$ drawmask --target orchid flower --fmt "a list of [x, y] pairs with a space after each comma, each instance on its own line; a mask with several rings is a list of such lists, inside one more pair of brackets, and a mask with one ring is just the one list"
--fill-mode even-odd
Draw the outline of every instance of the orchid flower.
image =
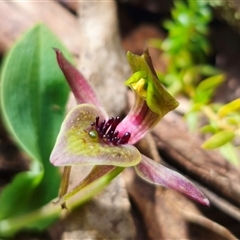
[[[126, 82], [126, 85], [130, 87], [135, 93], [135, 103], [126, 117], [122, 120], [118, 117], [109, 117], [101, 105], [89, 83], [84, 78], [80, 72], [66, 60], [60, 50], [55, 49], [58, 63], [66, 78], [75, 97], [77, 104], [67, 115], [62, 125], [55, 145], [50, 158], [51, 163], [56, 166], [64, 166], [63, 179], [60, 187], [59, 198], [55, 203], [60, 204], [65, 207], [65, 201], [76, 193], [102, 177], [114, 171], [118, 174], [126, 167], [134, 167], [139, 176], [150, 183], [170, 188], [184, 194], [202, 204], [209, 205], [208, 199], [188, 180], [177, 172], [173, 171], [145, 156], [140, 153], [134, 144], [144, 137], [161, 119], [166, 114], [177, 107], [178, 103], [164, 88], [159, 81], [147, 50], [141, 57], [128, 52], [127, 55], [133, 74]], [[74, 188], [68, 192], [68, 184], [71, 166], [75, 165], [92, 165], [93, 167], [89, 174]]]

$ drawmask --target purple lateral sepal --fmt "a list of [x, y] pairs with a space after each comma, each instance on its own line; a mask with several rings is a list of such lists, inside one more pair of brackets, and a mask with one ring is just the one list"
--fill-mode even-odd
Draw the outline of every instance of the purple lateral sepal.
[[169, 169], [162, 165], [154, 161], [143, 155], [142, 154], [142, 159], [140, 163], [137, 165], [135, 167], [137, 174], [146, 181], [150, 182], [150, 183], [163, 186], [174, 190], [179, 192], [204, 205], [210, 206], [208, 205], [210, 205], [209, 201], [199, 189], [192, 183], [187, 179], [180, 174], [170, 169]]

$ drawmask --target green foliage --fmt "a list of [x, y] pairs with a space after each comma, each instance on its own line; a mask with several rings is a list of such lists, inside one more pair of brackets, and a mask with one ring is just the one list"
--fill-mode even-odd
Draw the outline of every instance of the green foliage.
[[223, 130], [219, 131], [214, 135], [207, 140], [203, 145], [204, 148], [209, 149], [213, 149], [221, 146], [232, 140], [234, 137], [234, 133], [232, 131], [228, 130]]
[[205, 61], [206, 54], [208, 54], [210, 47], [208, 42], [206, 38], [208, 31], [208, 27], [207, 25], [211, 19], [211, 11], [203, 1], [193, 1], [189, 0], [187, 5], [183, 2], [179, 1], [174, 1], [174, 9], [171, 10], [172, 20], [165, 21], [164, 26], [169, 32], [169, 36], [163, 42], [161, 47], [167, 55], [171, 57], [175, 54], [175, 67], [181, 69], [192, 65], [192, 62], [201, 63]]
[[[49, 164], [49, 157], [65, 114], [65, 107], [69, 90], [63, 75], [57, 65], [52, 47], [57, 47], [65, 49], [56, 37], [51, 32], [48, 28], [41, 24], [36, 26], [26, 33], [14, 46], [5, 59], [1, 77], [1, 112], [8, 130], [14, 138], [19, 146], [29, 155], [31, 162], [29, 171], [25, 172], [19, 173], [10, 184], [3, 189], [0, 196], [0, 205], [3, 206], [0, 211], [0, 224], [10, 218], [22, 216], [46, 204], [56, 196], [60, 182], [60, 177], [59, 170]], [[24, 227], [29, 228], [42, 228], [50, 223], [54, 219], [47, 219], [46, 221], [34, 222]], [[9, 230], [10, 235], [14, 234], [18, 229]]]
[[[202, 129], [202, 133], [206, 133], [212, 135], [202, 146], [209, 149], [218, 148], [228, 160], [235, 164], [240, 164], [237, 160], [236, 151], [233, 151], [233, 142], [239, 135], [239, 130], [240, 126], [239, 121], [240, 100], [238, 99], [226, 105], [218, 105], [211, 103], [212, 98], [216, 90], [222, 83], [225, 77], [219, 71], [209, 64], [206, 64], [208, 55], [211, 49], [208, 39], [209, 24], [212, 18], [212, 13], [207, 1], [196, 1], [188, 0], [186, 1], [174, 0], [174, 7], [171, 11], [172, 19], [165, 21], [163, 25], [168, 31], [168, 35], [166, 39], [152, 42], [153, 46], [157, 47], [163, 52], [162, 57], [167, 63], [167, 68], [165, 72], [158, 73], [159, 78], [173, 95], [183, 94], [190, 99], [190, 107], [189, 111], [185, 113], [185, 118], [188, 124], [190, 130], [195, 130], [199, 125], [199, 121], [204, 114], [208, 122]], [[232, 154], [227, 154], [227, 148]], [[230, 145], [227, 147], [224, 145]]]
[[225, 105], [221, 104], [215, 105], [217, 104], [211, 104], [203, 106], [202, 110], [205, 115], [208, 119], [208, 124], [201, 128], [201, 131], [206, 134], [210, 134], [212, 135], [203, 145], [204, 148], [209, 149], [218, 148], [225, 158], [229, 160], [232, 164], [238, 165], [239, 163], [237, 151], [233, 144], [235, 140], [239, 139], [240, 135], [240, 98], [238, 98]]
[[234, 112], [239, 112], [240, 110], [240, 99], [237, 99], [233, 101], [227, 104], [226, 104], [219, 109], [218, 112], [219, 117], [223, 118], [224, 117], [225, 117]]
[[205, 64], [207, 56], [210, 51], [210, 45], [207, 38], [208, 30], [208, 25], [211, 19], [211, 12], [205, 1], [192, 1], [190, 0], [185, 3], [181, 1], [174, 1], [174, 7], [171, 12], [172, 19], [164, 21], [163, 25], [168, 31], [168, 37], [160, 43], [154, 40], [154, 45], [160, 48], [163, 52], [163, 57], [168, 64], [166, 72], [159, 73], [160, 80], [167, 86], [169, 91], [174, 95], [180, 92], [190, 95], [193, 90], [193, 87], [203, 79], [203, 76], [210, 76], [219, 72], [211, 66]]

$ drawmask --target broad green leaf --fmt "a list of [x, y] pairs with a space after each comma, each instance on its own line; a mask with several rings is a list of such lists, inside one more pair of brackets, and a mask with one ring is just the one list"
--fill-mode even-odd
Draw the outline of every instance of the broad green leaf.
[[13, 182], [6, 186], [1, 195], [0, 196], [0, 200], [1, 206], [5, 206], [0, 210], [0, 219], [3, 219], [8, 218], [13, 216], [17, 216], [23, 213], [26, 209], [26, 204], [29, 200], [29, 198], [36, 187], [42, 179], [43, 175], [43, 172], [41, 173], [37, 171], [26, 171], [28, 172], [23, 172], [18, 174], [14, 179]]
[[227, 115], [232, 112], [240, 111], [240, 98], [236, 99], [229, 103], [224, 105], [219, 109], [218, 114], [221, 117], [223, 117]]
[[1, 100], [2, 112], [9, 129], [21, 146], [35, 159], [40, 159], [49, 155], [53, 145], [62, 120], [63, 119], [68, 92], [67, 84], [57, 64], [54, 51], [51, 48], [56, 46], [63, 50], [63, 47], [49, 29], [43, 25], [37, 25], [26, 33], [16, 44], [8, 55], [3, 68], [3, 72], [1, 78]]
[[[52, 48], [56, 47], [64, 51], [66, 51], [55, 35], [44, 25], [38, 24], [27, 32], [13, 47], [5, 59], [1, 77], [1, 111], [7, 127], [19, 146], [32, 158], [32, 167], [37, 165], [37, 169], [31, 167], [29, 171], [16, 176], [13, 182], [3, 190], [0, 199], [0, 205], [5, 207], [3, 215], [0, 214], [0, 218], [6, 218], [14, 214], [24, 213], [41, 206], [57, 196], [58, 189], [60, 181], [60, 176], [57, 168], [53, 167], [49, 162], [49, 157], [65, 114], [65, 107], [69, 90], [68, 86], [55, 58], [55, 54]], [[23, 200], [19, 205], [19, 199]]]
[[234, 132], [227, 130], [222, 130], [209, 138], [208, 140], [203, 143], [202, 147], [206, 149], [213, 149], [221, 146], [229, 142], [233, 139], [235, 135]]

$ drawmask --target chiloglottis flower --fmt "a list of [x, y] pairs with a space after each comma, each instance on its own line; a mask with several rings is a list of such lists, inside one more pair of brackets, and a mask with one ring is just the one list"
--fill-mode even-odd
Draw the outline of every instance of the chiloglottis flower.
[[[66, 78], [75, 97], [77, 104], [67, 115], [63, 123], [50, 158], [51, 163], [56, 166], [64, 166], [63, 179], [60, 188], [59, 198], [56, 203], [64, 205], [67, 199], [92, 183], [113, 171], [119, 170], [120, 173], [125, 167], [134, 167], [138, 175], [145, 180], [151, 183], [173, 189], [184, 194], [202, 204], [209, 205], [208, 199], [188, 180], [178, 173], [164, 166], [141, 154], [134, 145], [138, 141], [146, 135], [161, 119], [166, 114], [177, 107], [178, 103], [164, 88], [159, 81], [152, 64], [148, 51], [145, 51], [141, 57], [128, 52], [127, 57], [133, 73], [133, 75], [125, 82], [135, 93], [135, 103], [126, 117], [122, 120], [118, 117], [109, 117], [101, 105], [89, 83], [84, 78], [80, 72], [65, 59], [60, 50], [55, 49], [58, 63]], [[68, 182], [71, 166], [75, 165], [92, 165], [93, 167], [89, 174], [73, 189], [67, 192]]]

